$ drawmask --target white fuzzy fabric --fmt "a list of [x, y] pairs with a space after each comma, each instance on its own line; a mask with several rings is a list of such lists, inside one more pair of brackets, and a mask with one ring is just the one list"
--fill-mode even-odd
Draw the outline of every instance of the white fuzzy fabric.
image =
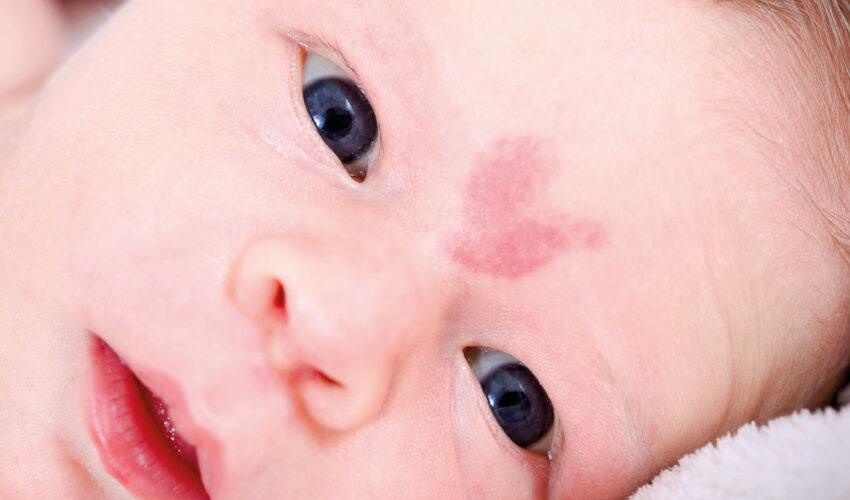
[[[676, 466], [663, 472], [650, 483], [639, 490], [632, 496], [632, 500], [703, 499], [821, 499], [850, 500], [850, 406], [845, 406], [839, 411], [831, 409], [815, 412], [804, 411], [774, 420], [760, 428], [753, 424], [745, 425], [733, 435], [724, 437], [683, 458]], [[842, 396], [850, 396], [846, 390]]]

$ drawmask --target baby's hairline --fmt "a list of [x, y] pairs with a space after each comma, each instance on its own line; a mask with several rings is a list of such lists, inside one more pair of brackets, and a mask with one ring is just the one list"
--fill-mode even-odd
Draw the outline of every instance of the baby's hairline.
[[[787, 165], [785, 174], [803, 189], [814, 211], [818, 213], [836, 248], [850, 270], [850, 224], [843, 201], [850, 192], [850, 103], [850, 3], [846, 0], [712, 0], [733, 14], [736, 24], [751, 34], [743, 39], [755, 43], [759, 46], [742, 46], [738, 54], [731, 54], [737, 63], [752, 67], [754, 63], [763, 67], [776, 95], [771, 97], [771, 104], [782, 110], [783, 118], [767, 125], [771, 130], [762, 130], [762, 124], [752, 124], [764, 138], [781, 137], [784, 146], [781, 151], [769, 139], [763, 145], [766, 160]], [[770, 56], [771, 62], [759, 61], [758, 55]], [[791, 158], [777, 159], [784, 152], [790, 152]], [[783, 64], [769, 64], [778, 60]]]

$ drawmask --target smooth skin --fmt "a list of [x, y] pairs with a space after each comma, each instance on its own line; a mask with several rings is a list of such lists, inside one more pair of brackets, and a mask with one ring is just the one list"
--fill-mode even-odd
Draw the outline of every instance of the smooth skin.
[[[336, 2], [328, 0], [130, 0], [44, 83], [2, 154], [0, 186], [0, 497], [9, 498], [130, 498], [130, 494], [105, 471], [88, 432], [83, 408], [91, 386], [91, 335], [102, 337], [173, 410], [176, 427], [198, 446], [202, 477], [212, 498], [526, 498], [615, 498], [625, 496], [687, 452], [745, 423], [828, 403], [847, 366], [848, 272], [804, 186], [810, 181], [787, 160], [764, 153], [761, 109], [785, 116], [769, 90], [776, 84], [763, 67], [734, 58], [735, 46], [752, 42], [752, 52], [780, 66], [784, 51], [763, 51], [722, 5], [668, 0], [576, 2]], [[340, 64], [363, 89], [378, 116], [380, 147], [364, 183], [355, 183], [317, 136], [301, 99], [300, 70], [304, 46]], [[525, 363], [546, 389], [559, 420], [551, 459], [519, 450], [501, 433], [462, 354], [468, 345], [500, 349]], [[505, 256], [468, 240], [533, 223], [564, 233], [536, 264], [499, 273]], [[500, 169], [489, 199], [472, 187], [483, 166]], [[503, 189], [504, 182], [523, 186], [535, 178], [531, 196]], [[285, 309], [278, 308], [277, 284], [285, 291]], [[500, 212], [500, 196], [514, 205]]]

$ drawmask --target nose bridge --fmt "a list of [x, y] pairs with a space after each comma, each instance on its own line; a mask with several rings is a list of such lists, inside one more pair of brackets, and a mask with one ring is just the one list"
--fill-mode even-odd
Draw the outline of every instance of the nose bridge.
[[352, 429], [361, 425], [379, 411], [393, 381], [396, 366], [418, 339], [436, 329], [437, 303], [421, 273], [410, 263], [414, 261], [386, 245], [366, 244], [357, 240], [322, 239], [297, 235], [267, 237], [253, 242], [235, 262], [232, 275], [233, 296], [242, 310], [261, 326], [267, 337], [263, 341], [270, 362], [288, 383], [307, 416], [322, 426], [338, 430]]

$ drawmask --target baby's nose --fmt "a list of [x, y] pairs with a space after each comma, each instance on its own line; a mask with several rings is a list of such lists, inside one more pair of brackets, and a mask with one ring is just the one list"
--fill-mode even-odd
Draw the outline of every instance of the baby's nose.
[[259, 325], [269, 362], [287, 382], [307, 418], [326, 428], [342, 431], [357, 429], [380, 411], [393, 381], [396, 369], [413, 347], [435, 329], [440, 307], [439, 295], [423, 274], [397, 254], [349, 241], [329, 241], [297, 236], [275, 236], [254, 242], [237, 258], [231, 277], [233, 297], [240, 309]]

